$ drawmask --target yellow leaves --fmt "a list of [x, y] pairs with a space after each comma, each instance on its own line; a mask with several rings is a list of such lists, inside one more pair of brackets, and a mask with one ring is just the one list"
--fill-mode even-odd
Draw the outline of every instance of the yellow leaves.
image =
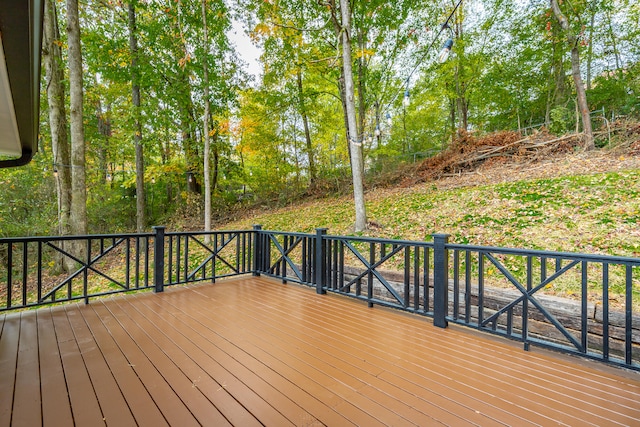
[[258, 23], [253, 30], [250, 35], [251, 37], [256, 39], [257, 40], [261, 37], [268, 37], [272, 35], [273, 33], [273, 29], [265, 23]]
[[179, 59], [178, 61], [178, 65], [182, 68], [183, 68], [187, 65], [186, 64], [192, 61], [192, 57], [190, 53], [187, 53], [184, 57]]
[[375, 51], [371, 49], [362, 49], [356, 52], [356, 58], [360, 59], [361, 58], [367, 59], [371, 57], [375, 54]]

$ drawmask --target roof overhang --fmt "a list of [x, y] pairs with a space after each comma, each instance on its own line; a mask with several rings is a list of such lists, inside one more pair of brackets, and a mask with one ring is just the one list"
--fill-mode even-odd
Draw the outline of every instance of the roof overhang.
[[44, 0], [3, 0], [0, 10], [0, 167], [20, 166], [29, 162], [37, 149], [39, 108], [42, 30]]

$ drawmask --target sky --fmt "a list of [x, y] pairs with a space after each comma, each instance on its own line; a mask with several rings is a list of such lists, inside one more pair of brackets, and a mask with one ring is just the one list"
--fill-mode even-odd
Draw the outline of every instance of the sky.
[[259, 59], [261, 52], [260, 48], [252, 44], [251, 40], [246, 33], [246, 31], [241, 22], [236, 20], [233, 24], [232, 28], [229, 34], [230, 39], [234, 42], [237, 48], [237, 51], [240, 56], [249, 66], [246, 68], [247, 72], [257, 78], [261, 73], [261, 66]]

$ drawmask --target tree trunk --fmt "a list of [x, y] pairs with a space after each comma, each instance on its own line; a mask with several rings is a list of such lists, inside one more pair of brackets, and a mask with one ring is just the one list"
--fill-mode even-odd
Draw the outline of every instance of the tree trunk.
[[302, 73], [299, 68], [297, 75], [297, 81], [299, 101], [300, 109], [303, 122], [306, 145], [306, 152], [309, 164], [309, 179], [310, 187], [314, 188], [317, 179], [317, 175], [314, 152], [311, 137], [308, 118], [307, 114], [303, 88]]
[[[209, 85], [208, 66], [207, 64], [209, 52], [208, 41], [208, 31], [206, 13], [206, 0], [202, 0], [202, 13], [203, 35], [203, 42], [205, 54], [202, 60], [203, 74], [204, 98], [204, 112], [203, 123], [204, 145], [204, 179], [205, 195], [204, 218], [204, 231], [207, 232], [211, 231], [211, 197], [212, 191], [211, 187], [210, 154], [209, 115], [210, 106], [209, 99]], [[205, 235], [205, 243], [210, 243], [210, 235]]]
[[55, 1], [47, 0], [44, 17], [44, 39], [43, 54], [46, 73], [46, 78], [49, 118], [56, 185], [58, 200], [58, 234], [63, 235], [69, 235], [69, 228], [71, 197], [71, 175], [70, 160], [65, 103], [64, 73], [61, 67], [62, 63], [62, 54], [59, 42], [60, 38]]
[[136, 13], [135, 11], [136, 1], [132, 0], [129, 4], [128, 9], [129, 46], [131, 55], [131, 77], [132, 101], [134, 109], [134, 136], [135, 152], [136, 174], [136, 228], [138, 233], [143, 232], [146, 225], [146, 200], [144, 176], [144, 154], [142, 138], [142, 129], [140, 109], [141, 107], [141, 100], [138, 65], [138, 47], [136, 23]]
[[591, 14], [590, 19], [589, 36], [589, 40], [587, 54], [587, 66], [586, 75], [587, 83], [586, 81], [587, 86], [587, 90], [592, 90], [592, 71], [593, 49], [593, 40], [595, 17], [596, 13], [594, 9]]
[[[71, 187], [72, 191], [70, 215], [70, 229], [72, 234], [83, 235], [87, 233], [87, 226], [86, 203], [87, 198], [86, 187], [85, 154], [85, 148], [83, 118], [83, 77], [78, 5], [78, 0], [66, 0], [67, 13], [68, 54], [70, 95], [71, 163]], [[76, 256], [81, 256], [84, 249], [77, 247], [75, 252]]]
[[356, 62], [357, 63], [358, 85], [358, 114], [357, 121], [358, 127], [357, 129], [358, 135], [365, 135], [365, 125], [367, 105], [366, 96], [366, 87], [365, 83], [366, 75], [366, 62], [363, 53], [366, 47], [366, 43], [364, 35], [360, 30], [357, 37], [358, 47], [361, 52]]
[[[58, 206], [58, 234], [63, 236], [70, 235], [71, 185], [70, 150], [68, 139], [65, 99], [64, 73], [62, 67], [62, 51], [60, 45], [60, 36], [55, 1], [47, 0], [45, 4], [44, 21], [43, 25], [44, 29], [43, 56], [46, 73], [46, 82], [51, 139]], [[75, 264], [61, 254], [55, 258], [57, 270], [69, 272]], [[63, 250], [70, 250], [67, 240], [60, 243]], [[62, 261], [66, 258], [67, 262]]]
[[366, 211], [364, 198], [363, 179], [364, 171], [362, 157], [362, 142], [357, 132], [354, 86], [352, 63], [350, 34], [351, 30], [350, 25], [350, 18], [351, 14], [348, 0], [340, 0], [340, 6], [342, 21], [342, 56], [345, 84], [345, 92], [348, 126], [349, 145], [351, 154], [351, 159], [355, 212], [355, 231], [358, 232], [365, 230], [367, 226]]
[[566, 17], [562, 12], [558, 4], [557, 0], [551, 0], [551, 6], [558, 22], [566, 34], [567, 40], [571, 48], [571, 54], [572, 74], [576, 88], [577, 102], [581, 114], [584, 134], [584, 150], [590, 150], [595, 148], [591, 123], [585, 88], [581, 77], [580, 70], [579, 39], [572, 32]]

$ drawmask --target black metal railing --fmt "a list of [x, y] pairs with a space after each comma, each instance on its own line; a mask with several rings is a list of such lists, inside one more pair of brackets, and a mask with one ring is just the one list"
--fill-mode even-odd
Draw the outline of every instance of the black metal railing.
[[425, 242], [329, 235], [321, 228], [314, 233], [296, 233], [262, 230], [259, 225], [252, 230], [201, 232], [165, 232], [165, 227], [154, 227], [154, 233], [60, 237], [0, 238], [0, 311], [27, 308], [66, 301], [83, 300], [111, 294], [150, 289], [162, 293], [164, 287], [202, 281], [214, 282], [219, 278], [246, 274], [263, 275], [314, 287], [319, 294], [334, 292], [365, 301], [371, 306], [377, 304], [432, 317], [435, 326], [446, 327], [451, 322], [521, 341], [526, 349], [532, 344], [561, 350], [640, 371], [640, 259], [619, 257], [449, 244], [447, 235], [433, 235], [433, 242]]
[[521, 341], [526, 349], [532, 344], [580, 355], [640, 371], [640, 317], [637, 313], [640, 305], [640, 258], [631, 258], [450, 244], [447, 235], [435, 234], [432, 242], [422, 242], [326, 235], [326, 229], [317, 229], [315, 234], [287, 233], [262, 230], [256, 227], [260, 256], [254, 274], [263, 274], [316, 287], [318, 293], [335, 292], [365, 301], [371, 306], [378, 304], [433, 317], [435, 326], [446, 327], [451, 322]]
[[254, 271], [252, 256], [254, 244], [254, 231], [244, 231], [196, 232], [181, 232], [165, 233], [164, 238], [165, 246], [163, 277], [157, 279], [155, 283], [161, 283], [165, 286], [208, 280], [214, 283], [216, 279], [250, 273]]
[[84, 300], [88, 303], [89, 298], [115, 293], [150, 288], [153, 283], [150, 273], [150, 259], [153, 255], [154, 234], [141, 234], [101, 235], [52, 237], [12, 238], [0, 238], [0, 275], [3, 285], [0, 289], [0, 311], [29, 307], [65, 301]]

